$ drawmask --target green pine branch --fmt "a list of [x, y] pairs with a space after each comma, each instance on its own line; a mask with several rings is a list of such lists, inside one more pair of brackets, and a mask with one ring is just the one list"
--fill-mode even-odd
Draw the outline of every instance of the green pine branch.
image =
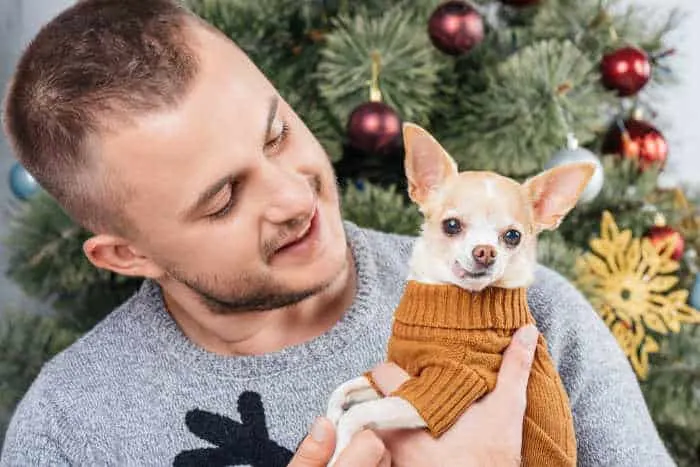
[[679, 466], [694, 466], [700, 464], [700, 351], [700, 326], [683, 326], [679, 334], [672, 334], [662, 339], [660, 352], [650, 356], [650, 371], [646, 381], [641, 382], [646, 401], [661, 435], [677, 460]]
[[136, 290], [141, 281], [97, 268], [88, 261], [81, 248], [90, 233], [76, 225], [46, 192], [40, 192], [18, 210], [13, 217], [8, 234], [3, 241], [9, 252], [7, 276], [19, 285], [27, 295], [51, 303], [59, 313], [62, 324], [76, 330], [87, 330]]
[[569, 41], [545, 40], [521, 49], [502, 62], [484, 70], [483, 91], [472, 94], [461, 93], [457, 111], [449, 126], [440, 132], [445, 145], [464, 169], [492, 170], [511, 176], [521, 178], [537, 173], [559, 148], [563, 148], [570, 128], [582, 143], [590, 142], [606, 122], [602, 110], [608, 105], [613, 105], [613, 99], [599, 85], [595, 64]]
[[370, 17], [365, 14], [357, 14], [353, 16], [340, 15], [332, 20], [333, 30], [327, 35], [325, 46], [321, 52], [322, 57], [316, 73], [321, 94], [339, 121], [345, 122], [354, 108], [370, 99], [370, 85], [372, 77], [372, 56], [376, 53], [379, 58], [379, 87], [384, 102], [394, 108], [404, 120], [427, 123], [432, 110], [440, 73], [449, 63], [431, 46], [423, 20], [416, 21], [414, 10], [392, 7], [377, 17]]
[[681, 11], [677, 9], [660, 10], [657, 5], [651, 6], [644, 6], [637, 3], [626, 5], [620, 0], [549, 0], [545, 8], [538, 9], [530, 29], [533, 38], [557, 38], [570, 40], [583, 50], [587, 50], [591, 58], [597, 58], [606, 51], [626, 45], [633, 45], [644, 49], [651, 53], [664, 51], [668, 34], [678, 28], [681, 20]]
[[297, 44], [298, 36], [306, 32], [296, 27], [292, 27], [293, 21], [300, 16], [305, 16], [300, 6], [302, 2], [291, 0], [268, 0], [260, 2], [252, 2], [245, 0], [187, 0], [186, 5], [197, 15], [229, 37], [250, 56], [253, 61], [263, 69], [268, 70], [276, 69], [275, 64], [280, 60], [285, 60], [292, 55], [294, 48]]
[[558, 231], [546, 232], [540, 234], [538, 241], [537, 261], [541, 264], [550, 268], [558, 272], [570, 280], [574, 279], [576, 274], [575, 265], [576, 260], [584, 251], [584, 249], [571, 245], [563, 235]]
[[350, 184], [342, 190], [341, 206], [343, 218], [348, 220], [360, 226], [390, 233], [409, 235], [415, 235], [419, 233], [422, 217], [415, 204], [408, 203], [405, 196], [394, 185], [384, 188], [365, 181], [359, 189], [355, 184]]

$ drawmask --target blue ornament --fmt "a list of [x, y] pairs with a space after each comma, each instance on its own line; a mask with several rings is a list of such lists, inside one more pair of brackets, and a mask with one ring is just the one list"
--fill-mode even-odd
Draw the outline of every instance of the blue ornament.
[[692, 307], [696, 309], [700, 309], [700, 275], [696, 275], [694, 283], [690, 292], [689, 303]]
[[15, 197], [21, 200], [26, 201], [40, 189], [39, 185], [29, 172], [27, 172], [21, 164], [15, 163], [12, 167], [9, 173], [9, 180], [10, 188]]
[[359, 191], [364, 191], [365, 187], [365, 183], [364, 180], [357, 180], [353, 182], [355, 186]]

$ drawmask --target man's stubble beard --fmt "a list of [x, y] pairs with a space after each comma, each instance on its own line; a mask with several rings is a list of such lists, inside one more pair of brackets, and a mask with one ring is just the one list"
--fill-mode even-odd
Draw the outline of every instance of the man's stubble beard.
[[[346, 258], [336, 273], [329, 275], [330, 279], [300, 291], [290, 291], [276, 281], [268, 274], [254, 276], [242, 274], [238, 276], [233, 283], [242, 285], [236, 290], [217, 276], [204, 277], [200, 276], [190, 277], [174, 265], [165, 269], [168, 276], [178, 282], [184, 285], [195, 294], [198, 300], [213, 313], [219, 315], [230, 315], [253, 311], [262, 312], [286, 307], [297, 304], [328, 289], [338, 277], [342, 277], [342, 271], [349, 266]], [[310, 183], [318, 197], [322, 193], [323, 185], [319, 176], [315, 176], [310, 179]], [[267, 260], [278, 241], [271, 241], [264, 245], [263, 257]], [[233, 290], [230, 295], [226, 296], [216, 291], [224, 289]], [[337, 180], [334, 185], [339, 199], [341, 195]], [[299, 220], [295, 219], [290, 222], [298, 225]]]
[[[238, 283], [245, 283], [244, 289], [237, 292], [228, 297], [217, 294], [201, 279], [188, 279], [170, 272], [171, 277], [188, 287], [197, 297], [197, 299], [213, 313], [219, 315], [230, 315], [254, 311], [260, 312], [273, 310], [297, 304], [308, 298], [325, 290], [333, 283], [332, 279], [300, 291], [290, 291], [275, 283], [262, 277], [248, 281], [239, 279]], [[255, 281], [257, 285], [247, 285]]]

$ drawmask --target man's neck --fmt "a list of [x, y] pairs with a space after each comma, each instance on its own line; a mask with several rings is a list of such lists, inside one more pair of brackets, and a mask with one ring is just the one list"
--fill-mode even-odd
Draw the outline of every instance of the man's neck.
[[223, 355], [257, 355], [278, 351], [286, 347], [303, 343], [325, 332], [337, 323], [354, 299], [357, 285], [357, 277], [351, 252], [349, 248], [346, 265], [329, 286], [322, 291], [297, 304], [282, 308], [263, 312], [256, 311], [225, 315], [212, 313], [202, 302], [192, 298], [178, 300], [164, 288], [163, 293], [166, 308], [185, 335], [195, 343], [208, 351]]

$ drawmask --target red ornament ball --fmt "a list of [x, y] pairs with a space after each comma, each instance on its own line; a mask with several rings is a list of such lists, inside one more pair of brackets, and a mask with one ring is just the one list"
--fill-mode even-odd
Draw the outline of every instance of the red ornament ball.
[[671, 241], [672, 243], [673, 252], [671, 258], [676, 261], [679, 261], [683, 257], [685, 244], [684, 239], [678, 231], [669, 226], [652, 226], [645, 235], [660, 252], [666, 241]]
[[353, 147], [365, 152], [378, 154], [390, 152], [399, 147], [401, 134], [402, 122], [397, 113], [389, 106], [382, 102], [368, 102], [360, 105], [352, 111], [347, 123], [347, 136], [349, 144]]
[[625, 47], [604, 55], [600, 67], [602, 83], [608, 89], [618, 91], [619, 97], [628, 97], [636, 94], [649, 82], [651, 75], [651, 66], [648, 55], [643, 50], [633, 47]]
[[466, 2], [458, 0], [452, 0], [445, 2], [438, 6], [431, 16], [428, 23], [428, 31], [431, 41], [436, 48], [449, 55], [460, 55], [469, 51], [484, 39], [484, 25], [482, 16], [470, 5]]
[[622, 132], [617, 124], [613, 124], [604, 137], [602, 148], [603, 154], [617, 154], [625, 158], [638, 159], [641, 171], [653, 166], [664, 168], [668, 155], [668, 146], [665, 138], [661, 132], [649, 123], [639, 119], [631, 118], [622, 122], [626, 131]]
[[540, 3], [540, 0], [501, 0], [502, 3], [510, 6], [521, 7], [525, 7], [534, 5]]

